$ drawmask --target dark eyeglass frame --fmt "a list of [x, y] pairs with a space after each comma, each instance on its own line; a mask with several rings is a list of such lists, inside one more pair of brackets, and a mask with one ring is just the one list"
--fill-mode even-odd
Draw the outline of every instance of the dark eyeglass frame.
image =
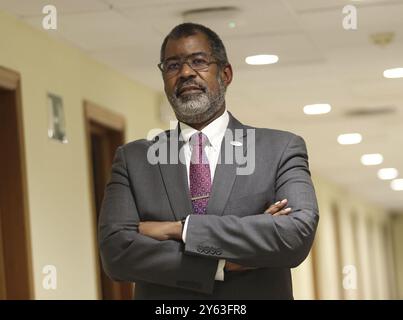
[[161, 62], [157, 65], [163, 75], [166, 77], [166, 76], [173, 77], [177, 75], [183, 67], [184, 64], [187, 64], [190, 68], [196, 72], [201, 71], [206, 71], [208, 70], [210, 65], [213, 64], [220, 64], [220, 61], [216, 60], [210, 61], [208, 61], [206, 66], [201, 68], [194, 68], [189, 61], [189, 59], [194, 58], [198, 56], [202, 56], [207, 59], [214, 57], [210, 54], [208, 54], [200, 52], [201, 53], [194, 53], [182, 58], [178, 59], [179, 63], [179, 68], [171, 74], [170, 75], [168, 71], [164, 71], [163, 66], [165, 62], [172, 60], [177, 60], [175, 59], [167, 59]]

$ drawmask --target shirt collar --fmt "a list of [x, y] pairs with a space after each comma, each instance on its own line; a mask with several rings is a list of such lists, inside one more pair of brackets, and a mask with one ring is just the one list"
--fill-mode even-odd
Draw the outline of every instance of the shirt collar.
[[[226, 109], [224, 113], [201, 130], [207, 137], [210, 144], [215, 150], [216, 152], [220, 151], [222, 139], [224, 135], [229, 122], [229, 115]], [[182, 122], [179, 122], [182, 138], [187, 144], [189, 141], [191, 136], [195, 133], [199, 131]]]

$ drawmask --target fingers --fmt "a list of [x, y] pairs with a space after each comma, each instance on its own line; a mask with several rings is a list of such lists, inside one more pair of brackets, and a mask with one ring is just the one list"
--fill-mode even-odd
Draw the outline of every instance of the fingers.
[[278, 212], [280, 211], [287, 205], [288, 201], [287, 199], [283, 199], [282, 201], [279, 201], [269, 207], [265, 212], [273, 215]]
[[224, 269], [227, 271], [235, 271], [240, 268], [240, 265], [227, 261], [226, 261]]
[[287, 209], [284, 209], [280, 211], [276, 212], [278, 213], [273, 214], [273, 216], [288, 215], [291, 211], [293, 209], [289, 208], [285, 208]]
[[241, 271], [249, 270], [250, 267], [246, 267], [238, 264], [227, 261], [225, 265], [225, 269], [226, 271], [230, 271], [234, 272]]
[[234, 263], [233, 263], [226, 261], [225, 268], [226, 271], [230, 271], [235, 272], [245, 271], [254, 269], [258, 269], [255, 267], [250, 267], [244, 266]]

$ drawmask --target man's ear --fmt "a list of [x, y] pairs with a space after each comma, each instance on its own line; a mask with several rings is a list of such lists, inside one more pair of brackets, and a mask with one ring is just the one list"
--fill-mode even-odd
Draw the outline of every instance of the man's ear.
[[226, 87], [232, 82], [233, 76], [232, 66], [229, 64], [228, 64], [222, 68], [221, 72], [221, 76], [224, 83]]

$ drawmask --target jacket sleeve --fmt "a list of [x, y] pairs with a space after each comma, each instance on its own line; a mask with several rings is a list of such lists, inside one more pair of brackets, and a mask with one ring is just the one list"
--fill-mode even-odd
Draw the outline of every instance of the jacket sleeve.
[[131, 183], [141, 183], [141, 181], [129, 181], [124, 152], [124, 147], [119, 147], [116, 153], [112, 168], [111, 178], [106, 188], [99, 220], [99, 231], [98, 235], [100, 254], [104, 270], [111, 279], [118, 281], [141, 281], [207, 293], [211, 293], [214, 286], [214, 279], [217, 268], [218, 261], [204, 257], [191, 256], [183, 254], [183, 243], [174, 240], [158, 241], [138, 233], [139, 217], [134, 196], [130, 187]]
[[309, 170], [306, 146], [304, 141], [300, 136], [292, 135], [282, 154], [277, 170], [275, 185], [275, 196], [276, 200], [288, 199], [288, 206], [292, 208], [291, 214], [273, 217], [269, 214], [252, 215], [241, 217], [230, 215], [221, 216], [215, 215], [209, 215], [203, 216], [193, 215], [189, 218], [187, 238], [185, 249], [186, 254], [202, 256], [211, 255], [208, 250], [200, 250], [200, 246], [216, 248], [213, 252], [220, 251], [220, 257], [246, 266], [259, 267], [286, 267], [290, 268], [298, 266], [307, 256], [312, 245], [319, 218], [317, 201]]

